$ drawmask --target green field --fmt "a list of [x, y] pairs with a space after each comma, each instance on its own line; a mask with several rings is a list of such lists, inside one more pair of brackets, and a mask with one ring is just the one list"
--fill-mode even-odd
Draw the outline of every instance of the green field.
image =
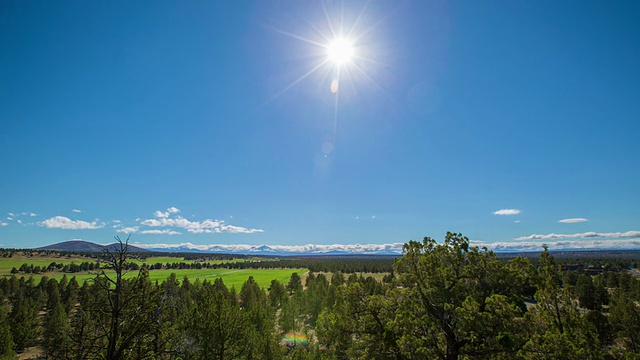
[[71, 264], [73, 262], [79, 264], [85, 261], [91, 261], [95, 262], [97, 260], [87, 257], [75, 257], [71, 258], [63, 256], [38, 256], [40, 255], [29, 256], [14, 254], [14, 256], [10, 258], [0, 258], [0, 274], [10, 274], [11, 269], [14, 267], [19, 268], [25, 263], [36, 266], [47, 267], [52, 262], [67, 264]]
[[[302, 276], [308, 269], [162, 269], [162, 270], [149, 270], [149, 276], [151, 280], [161, 282], [168, 278], [171, 273], [175, 273], [178, 279], [182, 280], [185, 276], [191, 280], [199, 279], [203, 280], [207, 279], [211, 281], [220, 277], [230, 289], [233, 285], [239, 290], [243, 283], [247, 280], [249, 276], [253, 276], [256, 282], [262, 287], [267, 288], [270, 284], [271, 280], [276, 279], [284, 283], [288, 282], [292, 273], [296, 272]], [[95, 263], [96, 259], [85, 257], [45, 256], [35, 255], [31, 257], [17, 254], [10, 258], [0, 258], [0, 276], [11, 276], [12, 267], [18, 268], [26, 263], [30, 265], [46, 267], [52, 262], [67, 264], [74, 262], [78, 264], [87, 261]], [[185, 260], [180, 257], [154, 257], [143, 260], [132, 260], [140, 264], [145, 263], [149, 264], [162, 263], [192, 263], [194, 260]], [[28, 274], [18, 273], [17, 276], [33, 277], [37, 281], [43, 276], [59, 279], [66, 274], [58, 270], [43, 274]], [[80, 284], [87, 279], [93, 279], [98, 272], [92, 272], [66, 273], [67, 278], [75, 277]], [[251, 259], [234, 259], [232, 260], [217, 260], [207, 261], [211, 263], [216, 263], [246, 261]], [[130, 271], [124, 276], [128, 278], [137, 276], [138, 271]], [[107, 270], [108, 275], [114, 273]]]
[[[158, 263], [164, 264], [169, 263], [183, 263], [190, 264], [196, 262], [193, 260], [186, 260], [182, 257], [177, 257], [160, 256], [156, 257], [152, 257], [142, 260], [132, 259], [129, 261], [141, 264], [145, 263], [151, 265]], [[237, 259], [214, 260], [209, 260], [204, 261], [211, 264], [232, 263], [248, 261], [259, 260], [259, 258], [235, 258]]]

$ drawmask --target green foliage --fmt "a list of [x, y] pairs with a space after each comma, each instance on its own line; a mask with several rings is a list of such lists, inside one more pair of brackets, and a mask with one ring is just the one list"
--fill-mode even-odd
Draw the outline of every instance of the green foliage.
[[0, 360], [4, 360], [15, 359], [16, 355], [13, 349], [14, 344], [10, 326], [7, 320], [7, 314], [4, 306], [0, 306]]
[[602, 302], [597, 292], [591, 276], [583, 274], [581, 274], [578, 278], [574, 289], [575, 295], [579, 301], [581, 307], [586, 308], [590, 310], [598, 310], [602, 307]]
[[[50, 301], [51, 305], [48, 307], [48, 311], [44, 318], [43, 335], [43, 349], [48, 359], [58, 359], [62, 360], [70, 358], [70, 346], [69, 337], [70, 327], [68, 318], [62, 304], [59, 299], [56, 301]], [[55, 294], [50, 299], [55, 299]]]
[[447, 233], [444, 244], [439, 245], [432, 239], [426, 237], [422, 243], [412, 241], [405, 245], [405, 256], [396, 262], [397, 280], [403, 287], [400, 298], [399, 313], [408, 313], [414, 315], [404, 317], [405, 327], [401, 337], [405, 352], [420, 354], [435, 358], [452, 359], [464, 354], [476, 355], [514, 352], [513, 342], [518, 337], [514, 335], [510, 341], [505, 341], [506, 333], [518, 332], [517, 324], [521, 322], [521, 309], [512, 304], [521, 300], [520, 289], [526, 288], [530, 280], [530, 268], [518, 260], [510, 266], [505, 266], [493, 253], [470, 246], [467, 238], [459, 234]]
[[269, 302], [272, 308], [276, 309], [282, 306], [285, 296], [287, 295], [286, 290], [284, 286], [281, 282], [276, 279], [272, 280], [269, 289], [268, 287], [268, 292]]
[[9, 314], [9, 322], [16, 351], [20, 351], [30, 346], [34, 345], [38, 335], [39, 325], [37, 316], [39, 308], [37, 300], [26, 296], [27, 290], [21, 290], [16, 293], [11, 312]]
[[329, 286], [329, 282], [324, 274], [319, 274], [313, 277], [311, 273], [307, 278], [307, 289], [305, 293], [305, 311], [309, 316], [308, 322], [314, 328], [319, 315], [323, 309]]
[[604, 355], [600, 347], [598, 336], [589, 325], [584, 327], [585, 323], [581, 319], [578, 308], [571, 295], [571, 290], [561, 287], [561, 267], [557, 265], [546, 247], [540, 258], [537, 276], [538, 289], [535, 295], [537, 305], [527, 314], [528, 326], [530, 333], [529, 339], [519, 354], [526, 359], [537, 359], [541, 357], [549, 359], [601, 359]]
[[[639, 359], [640, 308], [638, 304], [640, 281], [626, 272], [614, 273], [603, 267], [580, 267], [575, 259], [566, 264], [574, 270], [566, 273], [546, 248], [540, 255], [535, 269], [526, 258], [499, 259], [490, 251], [470, 246], [468, 239], [460, 234], [448, 233], [442, 245], [430, 238], [405, 244], [403, 257], [395, 261], [393, 273], [375, 278], [353, 273], [333, 272], [330, 282], [325, 273], [309, 273], [303, 286], [305, 275], [297, 271], [268, 270], [273, 276], [268, 279], [265, 270], [224, 270], [224, 280], [219, 276], [191, 279], [179, 270], [162, 281], [152, 279], [150, 275], [164, 272], [136, 260], [139, 271], [130, 271], [127, 242], [101, 257], [111, 264], [102, 263], [100, 274], [78, 285], [77, 277], [0, 277], [0, 359], [15, 359], [15, 350], [34, 345], [41, 347], [43, 356], [52, 359], [349, 359], [601, 359]], [[281, 338], [305, 336], [309, 339], [294, 346]], [[608, 315], [604, 313], [610, 298], [605, 285], [613, 287]], [[242, 281], [226, 276], [231, 272], [237, 277], [240, 271], [247, 275]], [[343, 270], [343, 258], [328, 262]], [[368, 266], [376, 262], [356, 260], [357, 266]], [[314, 265], [323, 266], [322, 260], [313, 259]], [[52, 263], [39, 269], [56, 268]]]
[[291, 276], [288, 283], [287, 282], [286, 288], [289, 292], [290, 295], [297, 295], [301, 294], [303, 289], [302, 282], [301, 278], [297, 272], [294, 272]]
[[221, 292], [210, 286], [202, 286], [200, 296], [196, 301], [189, 317], [186, 321], [184, 330], [194, 345], [186, 350], [188, 356], [197, 359], [212, 359], [237, 358], [243, 355], [248, 349], [248, 320], [246, 313], [242, 311], [239, 304], [233, 299], [227, 297]]
[[609, 321], [608, 317], [603, 314], [601, 311], [591, 310], [584, 315], [582, 319], [583, 321], [584, 327], [588, 328], [597, 335], [598, 340], [601, 346], [611, 346], [615, 337], [614, 331]]
[[47, 309], [43, 322], [43, 349], [48, 358], [55, 359], [64, 359], [68, 358], [67, 354], [69, 346], [68, 341], [69, 323], [67, 315], [62, 303], [59, 291], [59, 284], [55, 279], [51, 279], [45, 284], [46, 292], [48, 296], [46, 309]]
[[621, 346], [627, 351], [640, 356], [640, 307], [630, 298], [626, 292], [619, 290], [614, 293], [611, 300], [610, 317], [610, 322], [612, 327], [616, 333]]

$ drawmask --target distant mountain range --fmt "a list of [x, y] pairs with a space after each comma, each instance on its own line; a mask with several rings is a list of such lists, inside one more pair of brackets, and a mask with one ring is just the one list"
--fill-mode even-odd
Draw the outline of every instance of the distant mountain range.
[[397, 256], [401, 255], [401, 244], [396, 247], [390, 247], [383, 245], [315, 245], [311, 244], [294, 246], [276, 245], [252, 245], [240, 244], [218, 245], [196, 245], [189, 243], [169, 245], [164, 245], [161, 247], [150, 247], [146, 250], [161, 252], [204, 253], [233, 254], [248, 255], [283, 256], [337, 256], [341, 255], [354, 256], [386, 255]]
[[[112, 250], [117, 247], [120, 247], [117, 243], [105, 245], [102, 245], [90, 242], [79, 240], [72, 240], [58, 243], [43, 247], [37, 248], [36, 250], [60, 251], [75, 252], [100, 252], [106, 249]], [[148, 252], [153, 250], [144, 249], [136, 246], [129, 245], [128, 249], [130, 253], [131, 252]]]
[[[129, 245], [129, 251], [134, 252], [160, 252], [183, 253], [208, 253], [250, 255], [283, 256], [310, 256], [319, 255], [323, 256], [344, 255], [389, 255], [396, 256], [400, 255], [400, 250], [395, 248], [376, 247], [372, 248], [366, 246], [352, 245], [341, 246], [337, 248], [314, 245], [307, 245], [290, 247], [284, 246], [275, 246], [261, 245], [257, 246], [247, 245], [209, 245], [205, 246], [186, 243], [187, 244], [166, 245], [162, 247], [153, 247], [145, 248]], [[81, 240], [72, 240], [38, 248], [35, 250], [47, 250], [77, 252], [100, 252], [107, 248], [113, 248], [115, 244], [103, 245]]]
[[[138, 246], [129, 245], [129, 252], [147, 252], [221, 254], [280, 256], [374, 256], [378, 255], [391, 256], [402, 256], [401, 244], [381, 245], [315, 245], [311, 244], [295, 246], [271, 245], [245, 245], [239, 244], [219, 245], [196, 245], [189, 243], [166, 245], [145, 248]], [[619, 257], [640, 256], [640, 250], [582, 249], [580, 250], [569, 250], [551, 251], [557, 257]], [[47, 250], [77, 252], [99, 252], [105, 249], [112, 249], [116, 244], [102, 245], [80, 240], [72, 240], [38, 248], [35, 250]], [[540, 252], [536, 251], [509, 252], [497, 251], [497, 256], [506, 257], [520, 256], [527, 257], [538, 257]]]

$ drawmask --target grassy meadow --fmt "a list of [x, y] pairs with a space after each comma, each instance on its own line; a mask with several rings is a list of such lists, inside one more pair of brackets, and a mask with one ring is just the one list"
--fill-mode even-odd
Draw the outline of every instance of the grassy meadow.
[[[301, 275], [306, 273], [307, 269], [302, 268], [298, 269], [171, 269], [149, 270], [150, 280], [162, 282], [174, 272], [180, 281], [185, 277], [193, 281], [197, 279], [211, 281], [220, 277], [229, 288], [235, 286], [238, 291], [249, 276], [253, 276], [256, 282], [263, 288], [268, 288], [272, 279], [276, 279], [284, 283], [288, 282], [292, 273], [296, 272]], [[16, 253], [10, 258], [0, 257], [0, 277], [10, 277], [12, 268], [19, 268], [24, 264], [46, 267], [53, 262], [69, 265], [73, 263], [80, 264], [84, 262], [97, 262], [94, 258], [78, 256], [36, 255], [29, 256], [24, 254]], [[84, 280], [94, 278], [100, 271], [91, 271], [72, 273], [66, 273], [56, 270], [42, 274], [25, 274], [21, 272], [15, 276], [32, 277], [37, 281], [44, 276], [59, 279], [65, 275], [69, 278], [75, 276], [80, 285]], [[140, 264], [145, 263], [150, 265], [158, 263], [193, 263], [193, 260], [186, 260], [181, 257], [158, 256], [142, 260], [132, 259], [131, 261]], [[250, 258], [246, 259], [220, 260], [210, 260], [209, 263], [223, 263], [256, 260]], [[137, 277], [138, 271], [128, 271], [124, 278]], [[115, 273], [111, 271], [106, 271], [110, 275]]]

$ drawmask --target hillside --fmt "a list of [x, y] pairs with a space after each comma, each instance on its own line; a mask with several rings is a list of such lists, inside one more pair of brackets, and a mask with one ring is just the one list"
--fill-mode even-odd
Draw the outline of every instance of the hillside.
[[[78, 240], [72, 240], [58, 243], [35, 249], [38, 250], [52, 250], [56, 251], [79, 252], [98, 252], [102, 251], [106, 249], [111, 249], [117, 244], [102, 245], [86, 241]], [[143, 249], [135, 246], [129, 245], [129, 252], [149, 252], [152, 250]]]

